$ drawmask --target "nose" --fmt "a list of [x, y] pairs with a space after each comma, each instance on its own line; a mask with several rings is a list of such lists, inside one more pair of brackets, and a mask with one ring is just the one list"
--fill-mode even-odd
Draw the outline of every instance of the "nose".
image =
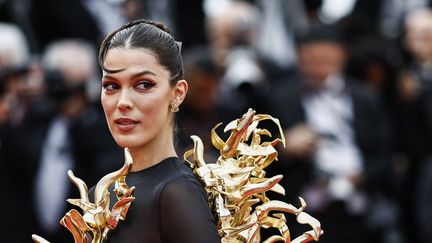
[[128, 89], [125, 89], [121, 91], [119, 99], [117, 104], [117, 108], [122, 111], [130, 110], [133, 109], [134, 105], [132, 100], [131, 97], [131, 96], [127, 90]]

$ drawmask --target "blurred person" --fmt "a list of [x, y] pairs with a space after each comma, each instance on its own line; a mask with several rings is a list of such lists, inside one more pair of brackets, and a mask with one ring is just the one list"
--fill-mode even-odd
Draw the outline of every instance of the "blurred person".
[[0, 22], [6, 22], [11, 23], [20, 27], [23, 31], [28, 41], [28, 45], [31, 52], [34, 53], [38, 51], [39, 49], [30, 20], [29, 15], [31, 7], [31, 0], [2, 0], [0, 3]]
[[34, 180], [34, 205], [39, 225], [43, 231], [42, 232], [53, 235], [63, 230], [58, 221], [66, 210], [66, 200], [69, 193], [69, 182], [65, 176], [68, 169], [74, 169], [76, 161], [73, 156], [70, 129], [72, 121], [77, 118], [87, 103], [84, 86], [87, 78], [94, 72], [95, 68], [94, 58], [89, 60], [92, 55], [92, 50], [87, 48], [85, 44], [77, 42], [63, 42], [55, 42], [48, 47], [42, 58], [42, 62], [45, 72], [45, 76], [48, 98], [47, 102], [51, 107], [50, 115], [47, 117], [48, 123], [45, 128], [39, 139], [41, 143], [40, 148], [37, 148], [39, 155], [35, 158], [38, 162], [37, 169]]
[[[17, 106], [20, 106], [20, 102], [19, 97], [24, 88], [32, 85], [39, 86], [34, 89], [39, 89], [41, 81], [31, 79], [31, 76], [23, 75], [29, 73], [32, 69], [31, 65], [32, 59], [27, 39], [23, 31], [17, 25], [6, 23], [0, 23], [0, 77], [3, 81], [8, 93], [10, 97]], [[21, 108], [16, 107], [12, 110], [14, 119], [19, 119], [15, 116], [20, 112]]]
[[276, 70], [274, 63], [266, 62], [257, 52], [255, 46], [256, 36], [258, 33], [260, 13], [256, 5], [245, 1], [233, 1], [225, 7], [224, 11], [218, 11], [207, 19], [207, 31], [210, 49], [213, 58], [215, 62], [223, 71], [223, 75], [219, 93], [219, 101], [221, 106], [230, 106], [234, 112], [233, 117], [241, 116], [249, 107], [253, 107], [258, 112], [263, 112], [262, 100], [263, 94], [269, 90], [269, 78], [270, 72]]
[[366, 204], [385, 188], [388, 163], [387, 129], [378, 97], [369, 89], [361, 85], [344, 75], [347, 54], [337, 29], [330, 26], [317, 26], [310, 29], [298, 38], [298, 74], [274, 87], [269, 98], [269, 109], [273, 110], [273, 116], [278, 117], [285, 130], [286, 140], [286, 148], [281, 150], [280, 162], [268, 169], [276, 174], [282, 172], [284, 176], [282, 183], [287, 190], [288, 201], [296, 201], [296, 196], [303, 196], [308, 203], [308, 210], [314, 212], [326, 231], [320, 242], [378, 242], [367, 228], [365, 222], [365, 217], [373, 204]]
[[418, 9], [411, 12], [406, 16], [404, 24], [405, 29], [404, 44], [405, 48], [412, 57], [411, 68], [412, 71], [423, 85], [427, 86], [432, 80], [432, 73], [431, 69], [432, 57], [432, 46], [430, 43], [432, 39], [432, 10], [428, 9]]
[[[380, 11], [373, 11], [378, 14], [377, 18], [380, 29], [384, 36], [395, 38], [403, 34], [404, 27], [400, 24], [404, 22], [404, 18], [412, 12], [418, 9], [424, 9], [432, 7], [432, 1], [428, 0], [414, 0], [410, 1], [392, 0], [380, 0], [380, 1], [365, 3], [365, 1], [358, 1], [359, 9], [361, 9], [360, 6], [363, 6], [362, 10], [364, 14], [363, 16], [367, 16], [371, 11], [367, 11], [372, 7], [372, 11], [374, 10], [373, 5], [379, 5], [377, 9]], [[369, 9], [367, 8], [369, 4]]]
[[1, 43], [0, 48], [0, 66], [21, 66], [27, 64], [30, 60], [30, 53], [29, 48], [27, 44], [27, 40], [24, 34], [20, 28], [15, 25], [7, 23], [0, 23], [0, 33], [1, 37], [0, 39]]
[[260, 7], [262, 14], [262, 20], [259, 29], [259, 33], [257, 37], [257, 49], [264, 57], [269, 59], [281, 68], [292, 68], [295, 64], [296, 61], [294, 41], [294, 26], [304, 24], [300, 21], [307, 18], [304, 10], [302, 1], [295, 1], [272, 0], [268, 1], [262, 0], [257, 1], [257, 6]]
[[4, 197], [0, 206], [4, 211], [4, 216], [5, 221], [4, 225], [0, 230], [3, 240], [7, 242], [24, 242], [29, 239], [23, 233], [31, 234], [31, 225], [34, 224], [34, 219], [30, 204], [31, 196], [29, 179], [31, 175], [32, 168], [20, 159], [15, 160], [15, 154], [21, 154], [19, 138], [15, 133], [15, 126], [21, 122], [21, 118], [27, 107], [26, 102], [27, 97], [23, 96], [23, 87], [31, 83], [29, 77], [30, 69], [29, 64], [31, 58], [28, 45], [27, 40], [21, 29], [14, 24], [0, 23], [0, 174], [0, 183], [5, 187], [5, 192]]
[[[343, 18], [355, 23], [351, 23], [347, 27], [353, 36], [362, 36], [364, 31], [373, 31], [381, 35], [386, 37], [386, 39], [396, 39], [400, 32], [400, 24], [403, 17], [406, 13], [407, 9], [415, 6], [420, 2], [427, 2], [423, 0], [416, 1], [387, 0], [365, 1], [354, 0], [352, 12]], [[358, 26], [358, 22], [363, 22], [365, 26]], [[354, 28], [353, 24], [356, 25]]]
[[394, 112], [396, 105], [396, 87], [397, 71], [404, 66], [403, 65], [402, 56], [394, 41], [383, 39], [376, 35], [362, 35], [364, 36], [352, 42], [349, 47], [350, 51], [350, 57], [346, 68], [346, 72], [349, 76], [357, 79], [363, 82], [377, 92], [381, 97], [384, 103], [386, 110], [391, 116]]
[[253, 46], [256, 36], [258, 32], [259, 14], [258, 8], [254, 4], [243, 1], [233, 1], [223, 7], [225, 8], [207, 17], [207, 21], [206, 32], [213, 57], [215, 60], [217, 65], [226, 66], [227, 57], [235, 47], [242, 46], [249, 48]]
[[[58, 242], [66, 241], [69, 237], [62, 227], [58, 223], [66, 208], [66, 200], [74, 191], [69, 190], [75, 186], [67, 179], [67, 170], [72, 169], [85, 180], [91, 177], [90, 183], [95, 183], [95, 180], [118, 166], [114, 164], [113, 159], [117, 158], [120, 165], [122, 158], [122, 153], [116, 147], [103, 120], [103, 115], [100, 109], [94, 109], [88, 90], [97, 74], [95, 52], [92, 46], [86, 42], [74, 40], [64, 40], [51, 44], [42, 57], [42, 65], [44, 69], [44, 85], [45, 93], [31, 99], [20, 123], [15, 125], [12, 130], [13, 134], [14, 147], [9, 150], [8, 161], [19, 167], [16, 171], [21, 179], [21, 183], [26, 190], [23, 195], [28, 205], [24, 207], [31, 210], [22, 225], [28, 228], [25, 240], [30, 240], [31, 233], [41, 232]], [[109, 159], [108, 164], [103, 160]]]
[[23, 30], [14, 24], [0, 22], [0, 78], [6, 79], [6, 85], [9, 92], [15, 96], [19, 96], [38, 93], [42, 92], [42, 77], [40, 67], [37, 59], [32, 54], [29, 46], [29, 42]]
[[387, 242], [392, 242], [397, 238], [404, 243], [405, 239], [405, 229], [407, 228], [404, 215], [406, 212], [402, 205], [405, 200], [406, 180], [406, 159], [402, 156], [399, 139], [400, 127], [398, 126], [400, 113], [400, 108], [398, 99], [397, 88], [398, 72], [404, 67], [400, 51], [396, 46], [393, 40], [385, 40], [376, 36], [362, 37], [351, 45], [351, 57], [346, 72], [348, 76], [355, 78], [371, 88], [376, 92], [382, 102], [384, 115], [386, 118], [389, 135], [389, 150], [391, 158], [387, 180], [388, 187], [382, 191], [382, 195], [374, 201], [375, 209], [369, 218], [371, 224], [383, 223], [384, 215], [392, 216], [393, 220], [386, 219], [386, 233]]
[[220, 69], [214, 62], [209, 50], [205, 45], [187, 50], [184, 55], [185, 77], [190, 86], [187, 97], [184, 102], [183, 108], [178, 115], [178, 131], [179, 133], [177, 147], [181, 155], [193, 146], [193, 141], [189, 138], [192, 134], [196, 135], [203, 139], [203, 143], [205, 147], [205, 160], [208, 162], [215, 162], [219, 154], [212, 146], [209, 132], [218, 122], [227, 120], [231, 110], [229, 106], [219, 106], [218, 101], [219, 98], [218, 93], [220, 82], [221, 84], [222, 73]]
[[[430, 147], [432, 131], [432, 48], [432, 12], [429, 8], [413, 10], [408, 13], [404, 21], [405, 34], [403, 38], [404, 47], [409, 57], [405, 68], [399, 72], [397, 87], [397, 111], [396, 122], [398, 150], [405, 162], [405, 169], [404, 174], [405, 184], [405, 189], [401, 193], [401, 198], [405, 219], [405, 226], [407, 233], [407, 238], [419, 241], [423, 241], [428, 240], [428, 234], [432, 227], [432, 223], [426, 215], [430, 214], [431, 209], [428, 198], [430, 190], [427, 185], [428, 181], [425, 171], [430, 169], [430, 160], [432, 153]], [[410, 210], [415, 205], [415, 210]]]

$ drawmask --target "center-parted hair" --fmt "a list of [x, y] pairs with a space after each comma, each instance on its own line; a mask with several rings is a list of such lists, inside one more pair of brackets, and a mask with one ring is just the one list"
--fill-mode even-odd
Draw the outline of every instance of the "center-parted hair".
[[173, 86], [178, 80], [184, 79], [183, 62], [181, 55], [181, 47], [170, 34], [168, 29], [164, 24], [142, 19], [129, 22], [113, 32], [105, 38], [101, 45], [99, 52], [99, 63], [101, 67], [106, 70], [104, 63], [108, 50], [115, 48], [136, 49], [141, 48], [149, 50], [154, 54], [159, 63], [167, 69], [170, 73], [170, 81]]

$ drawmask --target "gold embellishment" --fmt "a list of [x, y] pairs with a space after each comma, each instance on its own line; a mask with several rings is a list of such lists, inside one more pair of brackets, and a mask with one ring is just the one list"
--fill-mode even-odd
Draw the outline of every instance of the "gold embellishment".
[[[200, 138], [194, 135], [190, 137], [194, 142], [194, 148], [188, 151], [183, 155], [185, 160], [204, 183], [210, 205], [215, 212], [218, 223], [217, 227], [223, 242], [237, 243], [246, 242], [261, 242], [260, 229], [272, 227], [279, 229], [280, 235], [271, 236], [263, 243], [281, 241], [295, 243], [317, 241], [323, 233], [320, 222], [305, 212], [306, 202], [300, 197], [301, 207], [297, 208], [290, 204], [280, 201], [269, 199], [265, 193], [270, 190], [281, 194], [285, 194], [284, 188], [278, 183], [282, 178], [282, 174], [266, 179], [264, 169], [277, 159], [277, 153], [275, 146], [281, 142], [285, 147], [285, 138], [278, 119], [265, 115], [255, 114], [255, 110], [249, 109], [247, 113], [241, 118], [231, 122], [225, 127], [224, 132], [231, 131], [229, 138], [224, 142], [215, 131], [221, 124], [211, 130], [211, 140], [214, 147], [220, 151], [220, 156], [216, 162], [207, 164], [204, 160], [204, 147]], [[279, 211], [296, 215], [297, 223], [310, 225], [313, 229], [292, 240], [283, 212], [270, 214], [273, 211]], [[258, 128], [259, 121], [270, 120], [277, 125], [281, 137], [269, 142], [262, 142], [260, 137], [265, 136], [272, 137], [268, 130]]]
[[177, 105], [174, 103], [172, 104], [170, 109], [172, 113], [175, 113], [179, 111], [179, 109], [178, 105]]
[[[107, 241], [110, 231], [116, 228], [119, 220], [125, 220], [126, 215], [131, 204], [135, 198], [132, 196], [135, 190], [134, 187], [128, 187], [125, 181], [126, 176], [132, 168], [133, 160], [127, 148], [125, 150], [125, 162], [122, 168], [117, 171], [105, 175], [97, 184], [95, 188], [94, 197], [94, 203], [89, 202], [88, 189], [85, 183], [80, 179], [74, 176], [73, 172], [69, 170], [68, 175], [71, 181], [78, 187], [80, 194], [80, 199], [68, 199], [67, 201], [72, 204], [81, 208], [83, 212], [83, 216], [75, 209], [70, 210], [59, 222], [72, 233], [75, 243], [101, 243]], [[115, 182], [115, 187], [114, 192], [118, 200], [114, 205], [110, 212], [110, 193], [108, 189]], [[49, 243], [43, 238], [36, 235], [32, 235], [32, 239], [37, 243]]]

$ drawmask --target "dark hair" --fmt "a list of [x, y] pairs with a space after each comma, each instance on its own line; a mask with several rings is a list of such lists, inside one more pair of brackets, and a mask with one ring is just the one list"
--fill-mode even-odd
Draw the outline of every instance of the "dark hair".
[[340, 31], [336, 25], [328, 25], [323, 24], [319, 25], [313, 26], [306, 30], [300, 33], [296, 36], [296, 41], [298, 45], [307, 44], [318, 42], [329, 42], [343, 44], [343, 37]]
[[152, 51], [159, 63], [167, 69], [170, 73], [170, 81], [172, 85], [184, 78], [183, 63], [181, 55], [181, 48], [179, 43], [175, 41], [174, 37], [170, 35], [169, 30], [164, 24], [142, 19], [129, 22], [113, 32], [105, 38], [101, 45], [99, 52], [99, 63], [102, 69], [106, 68], [103, 66], [108, 50], [119, 47], [127, 49], [142, 48]]

